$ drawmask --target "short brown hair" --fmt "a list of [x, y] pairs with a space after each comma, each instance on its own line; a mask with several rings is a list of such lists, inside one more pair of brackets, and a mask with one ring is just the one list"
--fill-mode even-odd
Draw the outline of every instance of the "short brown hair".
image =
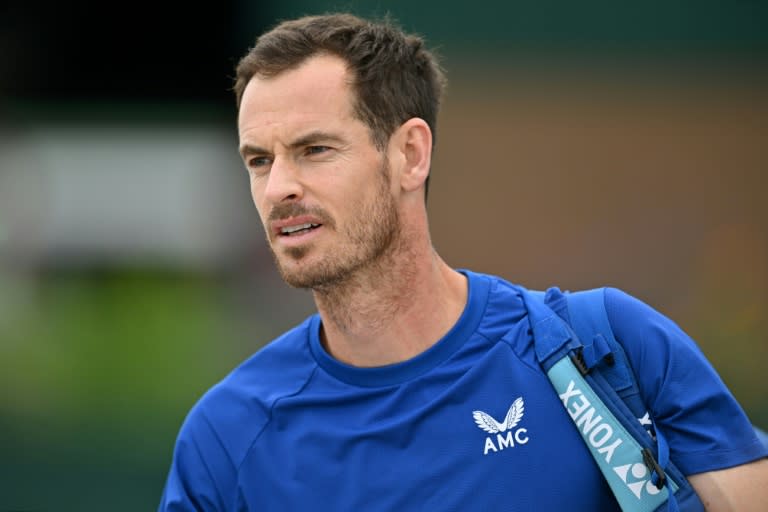
[[378, 22], [368, 21], [349, 14], [329, 14], [318, 16], [310, 16], [283, 22], [259, 37], [255, 45], [237, 64], [234, 91], [239, 109], [245, 87], [254, 76], [269, 77], [297, 67], [307, 59], [321, 53], [332, 54], [344, 59], [353, 77], [353, 90], [356, 94], [354, 114], [370, 128], [373, 142], [379, 150], [383, 150], [393, 132], [403, 123], [414, 116], [426, 120], [435, 138], [437, 114], [446, 79], [436, 58], [424, 45], [424, 41], [418, 36], [406, 34], [389, 20]]

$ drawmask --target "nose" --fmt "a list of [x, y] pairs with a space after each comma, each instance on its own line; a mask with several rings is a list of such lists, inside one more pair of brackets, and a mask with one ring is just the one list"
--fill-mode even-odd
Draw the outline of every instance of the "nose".
[[287, 201], [297, 201], [301, 199], [303, 195], [303, 187], [300, 180], [300, 171], [295, 164], [287, 157], [277, 156], [272, 163], [268, 177], [264, 193], [267, 201], [272, 204], [277, 204]]

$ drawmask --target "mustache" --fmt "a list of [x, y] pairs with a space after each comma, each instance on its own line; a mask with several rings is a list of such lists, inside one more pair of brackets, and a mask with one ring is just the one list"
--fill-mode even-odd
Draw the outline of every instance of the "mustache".
[[316, 218], [323, 224], [332, 227], [336, 224], [326, 211], [319, 207], [310, 207], [297, 203], [283, 203], [273, 207], [268, 216], [268, 221], [276, 221], [298, 216], [303, 215], [310, 215]]

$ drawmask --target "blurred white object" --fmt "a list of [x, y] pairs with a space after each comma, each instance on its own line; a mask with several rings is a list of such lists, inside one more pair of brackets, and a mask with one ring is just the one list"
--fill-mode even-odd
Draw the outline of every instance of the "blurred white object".
[[0, 255], [6, 264], [59, 266], [147, 264], [205, 269], [231, 264], [247, 247], [262, 240], [255, 209], [251, 204], [247, 176], [237, 154], [237, 141], [233, 133], [218, 126], [186, 125], [53, 124], [26, 127], [9, 132], [0, 132]]

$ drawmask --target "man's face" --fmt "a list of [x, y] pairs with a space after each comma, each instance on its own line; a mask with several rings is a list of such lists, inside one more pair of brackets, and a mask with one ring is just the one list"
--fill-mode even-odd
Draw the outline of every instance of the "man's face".
[[267, 79], [254, 77], [244, 90], [239, 116], [240, 147], [250, 178], [251, 193], [265, 228], [270, 246], [281, 274], [289, 285], [305, 288], [319, 288], [341, 282], [359, 270], [376, 264], [399, 237], [398, 210], [393, 196], [387, 159], [373, 146], [368, 127], [353, 116], [353, 93], [348, 83], [350, 79], [342, 60], [333, 56], [321, 55], [310, 58], [297, 68]]

